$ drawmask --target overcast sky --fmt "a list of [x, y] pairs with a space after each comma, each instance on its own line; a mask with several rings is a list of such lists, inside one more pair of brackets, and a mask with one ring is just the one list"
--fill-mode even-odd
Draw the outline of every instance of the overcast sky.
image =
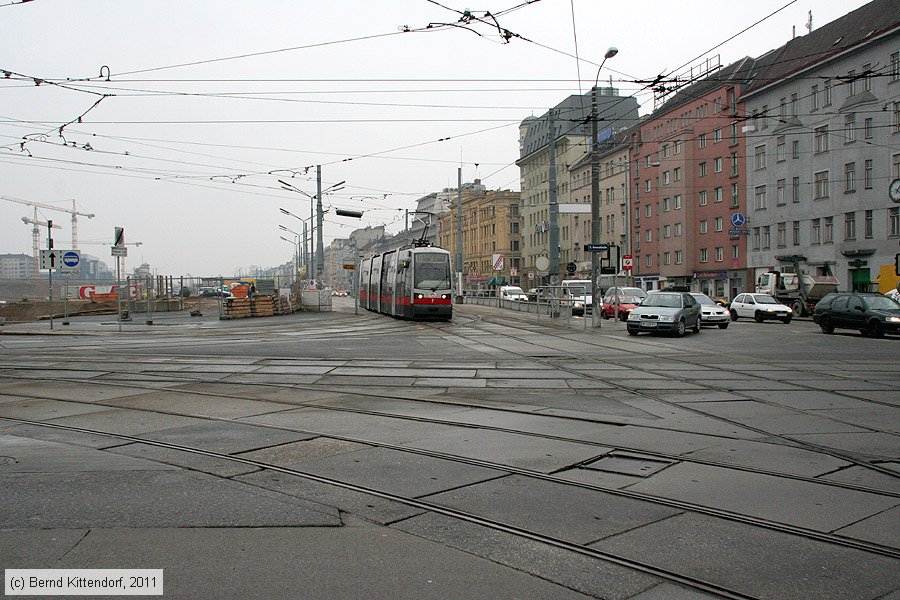
[[[308, 218], [311, 204], [307, 196], [282, 190], [276, 179], [289, 179], [304, 192], [315, 194], [315, 165], [322, 165], [323, 188], [346, 180], [343, 190], [325, 196], [325, 244], [362, 226], [386, 224], [391, 233], [402, 227], [404, 209], [414, 209], [417, 197], [455, 185], [459, 166], [466, 182], [480, 177], [489, 188], [518, 190], [518, 124], [529, 115], [537, 116], [572, 93], [588, 92], [607, 47], [616, 46], [620, 53], [606, 63], [600, 77], [626, 93], [636, 93], [643, 115], [652, 110], [653, 100], [636, 81], [673, 74], [716, 54], [724, 66], [744, 56], [757, 56], [803, 33], [811, 9], [814, 29], [866, 3], [858, 0], [646, 1], [638, 4], [597, 0], [521, 0], [466, 2], [415, 0], [34, 0], [24, 3], [0, 0], [0, 71], [0, 126], [0, 195], [69, 208], [74, 198], [80, 211], [97, 215], [78, 222], [81, 251], [107, 259], [115, 225], [124, 227], [129, 247], [128, 270], [143, 262], [164, 275], [231, 275], [255, 265], [269, 267], [289, 261], [293, 250], [279, 224], [301, 232], [301, 221], [279, 213], [280, 206]], [[32, 253], [31, 207], [0, 199], [0, 253]], [[64, 226], [53, 233], [58, 248], [71, 246], [70, 215], [41, 209], [39, 216]], [[335, 216], [334, 207], [365, 211], [362, 220]], [[461, 24], [459, 11], [469, 8], [476, 19]]]

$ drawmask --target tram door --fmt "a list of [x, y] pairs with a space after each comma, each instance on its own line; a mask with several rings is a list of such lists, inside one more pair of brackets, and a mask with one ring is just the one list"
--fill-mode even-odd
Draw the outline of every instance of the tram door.
[[381, 283], [383, 255], [377, 255], [372, 257], [371, 266], [371, 272], [369, 280], [368, 309], [374, 311], [381, 312]]
[[384, 252], [381, 275], [381, 312], [393, 315], [396, 314], [394, 301], [395, 297], [396, 261], [397, 251]]

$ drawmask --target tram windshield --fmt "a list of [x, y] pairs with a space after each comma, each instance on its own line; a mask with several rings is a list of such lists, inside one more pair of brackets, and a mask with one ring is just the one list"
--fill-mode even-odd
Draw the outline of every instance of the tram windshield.
[[418, 253], [415, 258], [414, 279], [414, 287], [434, 290], [450, 287], [450, 266], [447, 254], [435, 253]]

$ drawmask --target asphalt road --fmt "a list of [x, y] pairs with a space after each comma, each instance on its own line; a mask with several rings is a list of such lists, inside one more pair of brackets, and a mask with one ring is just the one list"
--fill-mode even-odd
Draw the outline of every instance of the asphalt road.
[[641, 600], [716, 598], [900, 598], [899, 339], [823, 334], [809, 321], [761, 323], [742, 321], [678, 338], [653, 335], [628, 336], [622, 323], [604, 321], [600, 330], [587, 329], [582, 318], [554, 320], [490, 307], [459, 305], [451, 323], [413, 323], [353, 310], [352, 299], [336, 299], [334, 312], [231, 321], [175, 314], [122, 324], [109, 317], [78, 318], [50, 333], [47, 322], [0, 327], [0, 564], [9, 569], [163, 569], [166, 598], [632, 598]]

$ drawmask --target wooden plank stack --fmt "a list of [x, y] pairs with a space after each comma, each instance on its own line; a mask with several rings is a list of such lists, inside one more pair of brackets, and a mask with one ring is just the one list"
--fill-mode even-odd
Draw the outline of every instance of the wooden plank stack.
[[255, 296], [250, 301], [251, 316], [256, 317], [269, 317], [274, 315], [275, 305], [275, 301], [273, 296]]
[[231, 297], [224, 300], [224, 314], [221, 319], [230, 319], [247, 318], [252, 316], [251, 299], [247, 298], [241, 298]]
[[275, 314], [282, 315], [289, 314], [293, 312], [290, 302], [286, 295], [279, 295], [276, 300], [275, 305]]

